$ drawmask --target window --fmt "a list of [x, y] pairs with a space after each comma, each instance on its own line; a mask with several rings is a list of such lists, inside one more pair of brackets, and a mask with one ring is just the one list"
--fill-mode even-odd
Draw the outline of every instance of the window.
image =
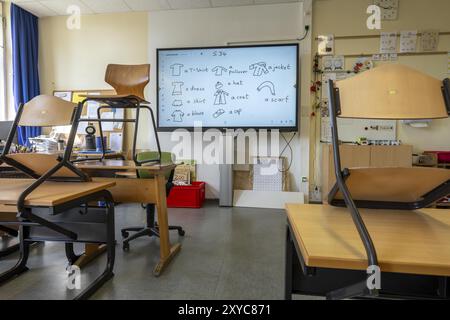
[[0, 4], [1, 21], [0, 26], [1, 24], [0, 31], [0, 121], [8, 120], [8, 108], [6, 100], [6, 81], [5, 66], [6, 62], [5, 55], [6, 50], [5, 41], [5, 27], [6, 21], [3, 14], [4, 12], [4, 4], [2, 1]]

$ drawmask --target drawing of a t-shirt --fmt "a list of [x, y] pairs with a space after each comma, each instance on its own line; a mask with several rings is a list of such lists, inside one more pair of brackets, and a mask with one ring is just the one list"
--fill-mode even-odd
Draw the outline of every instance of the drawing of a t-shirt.
[[180, 110], [175, 110], [172, 114], [173, 122], [182, 122], [183, 120], [184, 113]]
[[170, 67], [172, 71], [172, 76], [180, 76], [181, 74], [182, 67], [185, 65], [177, 63], [170, 66]]
[[226, 72], [227, 70], [227, 69], [221, 66], [217, 66], [213, 68], [212, 71], [216, 73], [214, 74], [217, 76], [222, 76], [223, 72]]

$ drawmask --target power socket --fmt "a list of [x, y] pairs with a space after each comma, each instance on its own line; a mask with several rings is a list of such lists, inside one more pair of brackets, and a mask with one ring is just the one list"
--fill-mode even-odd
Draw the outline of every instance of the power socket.
[[317, 186], [316, 186], [312, 192], [311, 191], [310, 200], [313, 202], [321, 202], [322, 200], [322, 195], [321, 188]]

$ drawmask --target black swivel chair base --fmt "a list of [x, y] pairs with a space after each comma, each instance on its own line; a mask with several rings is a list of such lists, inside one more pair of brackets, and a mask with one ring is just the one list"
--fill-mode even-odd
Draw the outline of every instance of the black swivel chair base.
[[[123, 250], [128, 251], [130, 247], [129, 243], [134, 240], [138, 238], [146, 236], [150, 237], [154, 236], [159, 237], [159, 228], [155, 220], [155, 204], [147, 204], [145, 208], [146, 210], [146, 215], [147, 225], [144, 227], [131, 227], [125, 228], [121, 230], [122, 236], [124, 238], [123, 243]], [[169, 226], [169, 230], [177, 230], [179, 235], [184, 237], [185, 232], [181, 226]], [[137, 232], [130, 236], [129, 232]]]

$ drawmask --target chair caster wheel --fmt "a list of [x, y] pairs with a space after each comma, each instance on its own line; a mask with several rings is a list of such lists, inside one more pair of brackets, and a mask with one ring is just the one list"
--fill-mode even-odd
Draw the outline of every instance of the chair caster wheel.
[[126, 231], [122, 231], [122, 237], [124, 238], [128, 238], [129, 237], [129, 233]]
[[129, 251], [130, 250], [130, 246], [129, 243], [123, 243], [123, 251]]
[[179, 230], [178, 232], [179, 236], [184, 236], [185, 235], [185, 231], [183, 230]]

